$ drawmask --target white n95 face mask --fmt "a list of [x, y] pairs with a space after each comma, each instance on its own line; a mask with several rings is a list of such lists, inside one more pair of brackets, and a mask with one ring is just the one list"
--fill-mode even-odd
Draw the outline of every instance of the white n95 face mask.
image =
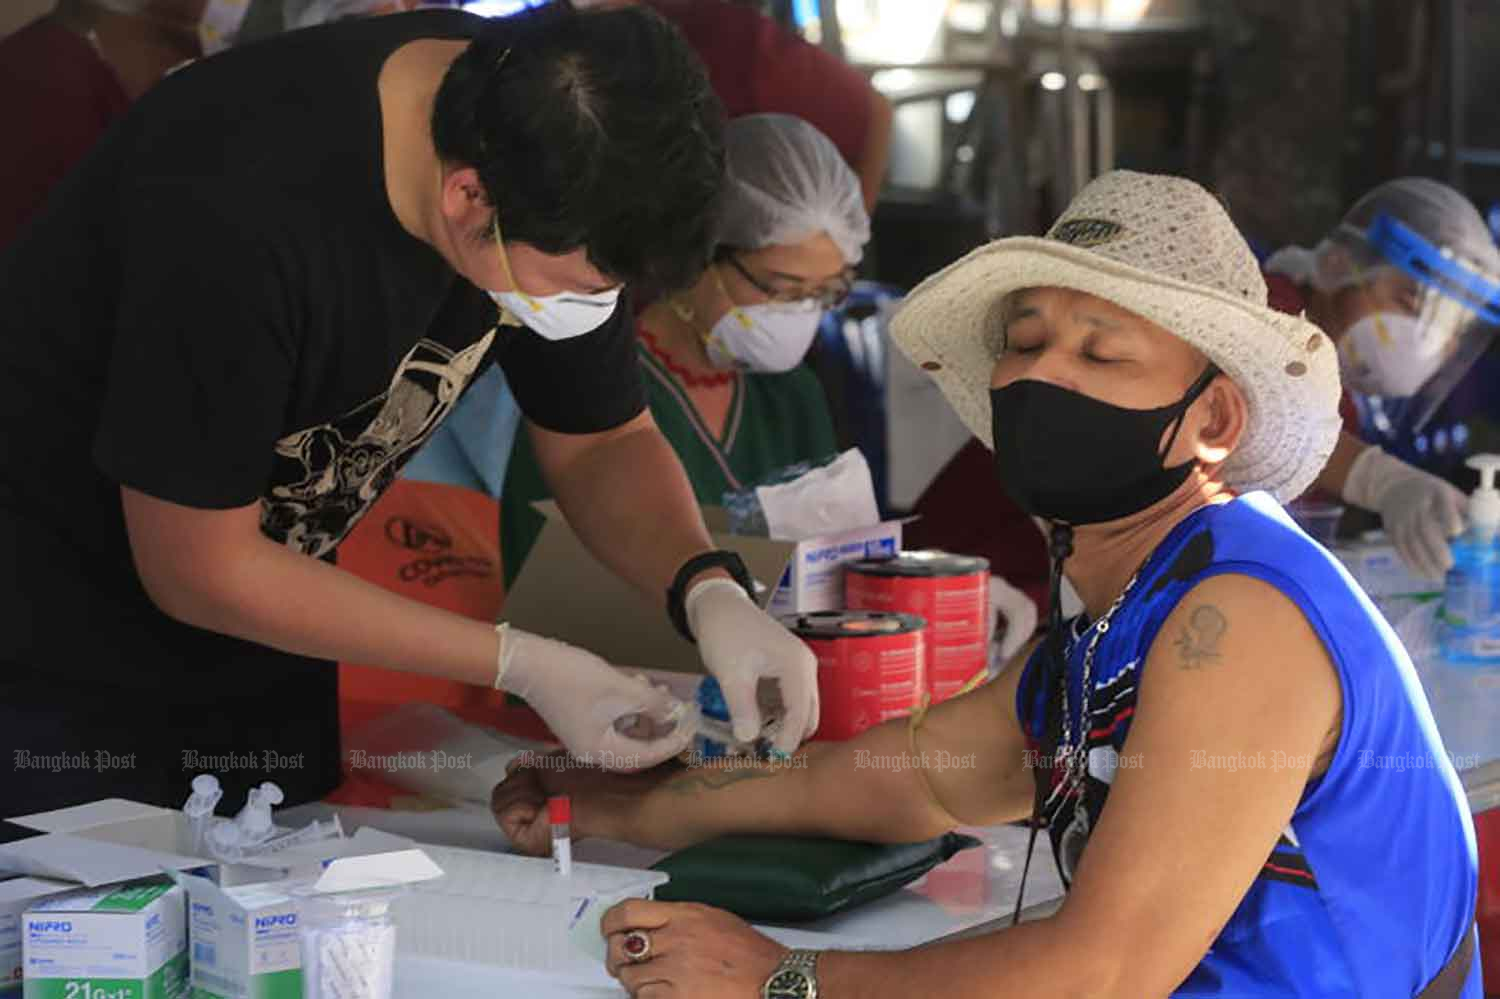
[[1340, 341], [1338, 348], [1342, 378], [1346, 387], [1362, 393], [1394, 398], [1412, 396], [1442, 366], [1449, 338], [1437, 334], [1430, 324], [1400, 313], [1383, 312], [1364, 317], [1351, 326]]
[[559, 341], [587, 334], [603, 325], [614, 312], [620, 295], [620, 289], [616, 288], [605, 292], [589, 294], [566, 292], [548, 296], [537, 297], [518, 291], [489, 293], [496, 304], [525, 326], [548, 340]]
[[794, 304], [764, 303], [733, 307], [714, 326], [705, 340], [705, 349], [710, 363], [717, 368], [734, 369], [756, 373], [782, 373], [795, 368], [803, 359], [812, 343], [823, 313], [816, 301]]
[[602, 326], [613, 314], [620, 296], [620, 287], [597, 293], [565, 292], [544, 296], [534, 296], [520, 290], [508, 260], [497, 217], [492, 226], [504, 273], [513, 290], [501, 292], [489, 291], [490, 296], [497, 306], [516, 320], [549, 341], [560, 341], [587, 334]]

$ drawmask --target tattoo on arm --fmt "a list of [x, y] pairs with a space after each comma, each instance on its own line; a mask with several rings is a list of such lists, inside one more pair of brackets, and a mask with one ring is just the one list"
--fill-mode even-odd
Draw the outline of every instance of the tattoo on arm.
[[702, 768], [667, 782], [663, 787], [675, 794], [684, 795], [721, 789], [745, 781], [771, 779], [785, 768], [772, 768], [766, 769], [746, 768], [725, 770], [717, 772], [711, 768]]
[[1197, 607], [1190, 613], [1188, 625], [1176, 642], [1182, 669], [1196, 670], [1218, 662], [1221, 657], [1218, 649], [1220, 640], [1227, 628], [1227, 619], [1216, 607], [1206, 604]]

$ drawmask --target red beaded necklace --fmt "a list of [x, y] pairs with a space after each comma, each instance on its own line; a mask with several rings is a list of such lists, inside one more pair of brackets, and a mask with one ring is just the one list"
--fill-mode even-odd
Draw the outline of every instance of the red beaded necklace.
[[706, 375], [698, 374], [679, 364], [665, 348], [661, 346], [654, 334], [643, 325], [638, 324], [638, 332], [650, 353], [674, 376], [690, 388], [714, 388], [730, 384], [734, 379], [737, 373], [733, 371], [724, 371]]

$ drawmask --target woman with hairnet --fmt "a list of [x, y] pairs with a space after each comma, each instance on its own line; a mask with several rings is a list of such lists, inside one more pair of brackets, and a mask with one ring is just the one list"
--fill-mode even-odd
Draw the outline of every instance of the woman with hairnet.
[[[725, 132], [727, 175], [717, 249], [710, 265], [692, 288], [654, 300], [637, 316], [638, 354], [646, 377], [649, 406], [658, 426], [678, 453], [700, 502], [719, 505], [725, 492], [748, 487], [779, 468], [832, 453], [836, 448], [827, 402], [813, 373], [801, 365], [824, 312], [845, 299], [870, 232], [859, 181], [828, 138], [799, 117], [760, 113], [731, 120]], [[518, 435], [506, 476], [500, 516], [506, 576], [514, 580], [545, 520], [530, 505], [547, 494], [525, 434]]]
[[1480, 214], [1461, 193], [1434, 180], [1412, 177], [1386, 182], [1366, 194], [1314, 250], [1291, 246], [1270, 257], [1266, 266], [1273, 305], [1292, 313], [1304, 312], [1336, 343], [1348, 405], [1344, 406], [1346, 430], [1316, 485], [1347, 502], [1379, 513], [1403, 561], [1417, 574], [1436, 579], [1453, 565], [1448, 540], [1463, 531], [1466, 496], [1439, 476], [1460, 469], [1471, 444], [1467, 427], [1433, 419], [1488, 345], [1500, 310], [1500, 255]]

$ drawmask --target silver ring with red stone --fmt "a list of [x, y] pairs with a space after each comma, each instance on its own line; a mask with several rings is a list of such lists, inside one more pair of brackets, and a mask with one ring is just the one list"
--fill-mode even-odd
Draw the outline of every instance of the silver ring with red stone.
[[622, 944], [627, 959], [633, 963], [640, 963], [649, 959], [652, 949], [650, 937], [646, 932], [638, 930], [632, 930], [625, 935]]

